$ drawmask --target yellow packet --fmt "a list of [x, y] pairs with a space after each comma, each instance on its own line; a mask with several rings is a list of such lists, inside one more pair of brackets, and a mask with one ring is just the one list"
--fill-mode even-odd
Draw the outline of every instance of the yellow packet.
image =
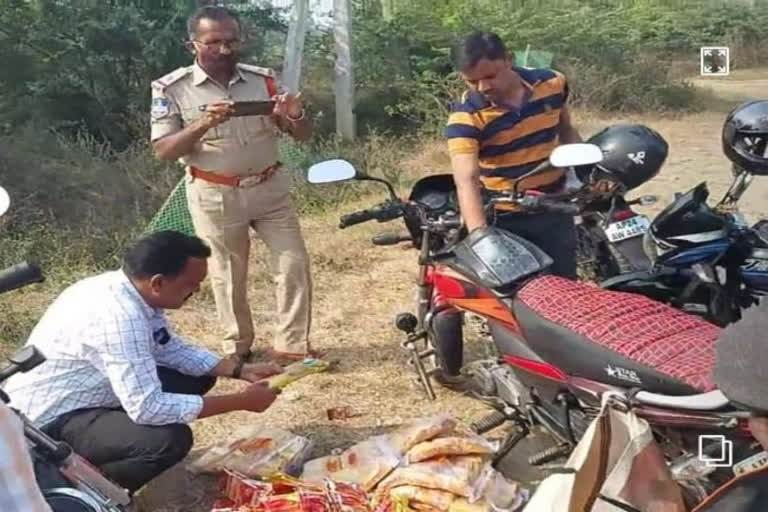
[[308, 375], [326, 371], [330, 367], [330, 363], [319, 359], [308, 358], [285, 367], [283, 373], [271, 377], [265, 380], [270, 388], [277, 389], [284, 389], [288, 385]]

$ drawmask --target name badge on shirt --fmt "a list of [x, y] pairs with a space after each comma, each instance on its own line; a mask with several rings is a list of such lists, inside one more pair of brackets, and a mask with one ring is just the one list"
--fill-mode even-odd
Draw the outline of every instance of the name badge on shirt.
[[164, 98], [154, 98], [152, 101], [151, 111], [151, 115], [153, 119], [160, 119], [168, 115], [170, 110], [170, 103], [168, 99]]
[[161, 328], [153, 333], [154, 340], [161, 345], [165, 345], [170, 340], [170, 336], [166, 328]]

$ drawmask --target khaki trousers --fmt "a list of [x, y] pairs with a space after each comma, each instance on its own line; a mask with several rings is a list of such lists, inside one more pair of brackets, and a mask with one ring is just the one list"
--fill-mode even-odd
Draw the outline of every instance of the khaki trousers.
[[270, 254], [269, 266], [276, 285], [276, 329], [273, 346], [276, 351], [304, 353], [309, 350], [309, 334], [311, 319], [312, 286], [308, 255], [290, 192], [290, 176], [280, 169], [275, 176], [260, 184], [250, 187], [236, 187], [215, 184], [187, 175], [186, 182], [187, 202], [197, 236], [208, 243], [213, 253], [209, 261], [209, 271], [219, 319], [225, 331], [223, 350], [227, 353], [243, 353], [251, 348], [254, 340], [254, 329], [248, 298], [248, 262], [250, 247], [249, 228], [253, 228], [264, 242]]

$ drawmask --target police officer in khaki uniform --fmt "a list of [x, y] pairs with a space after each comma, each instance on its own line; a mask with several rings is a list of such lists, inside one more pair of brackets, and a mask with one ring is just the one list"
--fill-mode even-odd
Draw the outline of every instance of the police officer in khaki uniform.
[[[225, 329], [224, 350], [244, 361], [250, 357], [254, 331], [247, 295], [247, 274], [250, 243], [249, 227], [258, 232], [270, 251], [270, 266], [276, 279], [277, 325], [273, 349], [269, 352], [273, 359], [298, 359], [311, 354], [308, 338], [310, 327], [312, 286], [307, 252], [290, 194], [290, 176], [279, 170], [277, 138], [281, 131], [301, 141], [311, 138], [312, 127], [305, 115], [298, 95], [278, 94], [273, 70], [237, 63], [237, 53], [241, 45], [241, 24], [237, 14], [223, 7], [207, 6], [199, 9], [188, 21], [189, 49], [195, 56], [194, 64], [176, 70], [152, 83], [151, 138], [156, 153], [161, 159], [180, 160], [187, 167], [186, 190], [189, 209], [197, 235], [211, 246], [210, 273], [219, 318]], [[232, 117], [234, 101], [267, 100], [276, 100], [273, 115]]]

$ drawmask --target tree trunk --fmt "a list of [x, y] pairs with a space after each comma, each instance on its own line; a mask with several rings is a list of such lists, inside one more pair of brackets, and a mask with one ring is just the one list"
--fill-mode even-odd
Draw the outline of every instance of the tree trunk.
[[286, 42], [286, 47], [283, 68], [282, 84], [287, 91], [291, 93], [295, 93], [299, 91], [302, 66], [302, 62], [303, 50], [309, 15], [309, 0], [294, 0]]
[[353, 62], [353, 57], [351, 45], [351, 12], [348, 0], [334, 0], [334, 29], [335, 51], [335, 81], [336, 113], [336, 130], [343, 140], [350, 141], [354, 140], [356, 135], [354, 108], [355, 100]]
[[381, 8], [382, 16], [384, 20], [388, 21], [392, 20], [395, 11], [394, 0], [381, 0]]

